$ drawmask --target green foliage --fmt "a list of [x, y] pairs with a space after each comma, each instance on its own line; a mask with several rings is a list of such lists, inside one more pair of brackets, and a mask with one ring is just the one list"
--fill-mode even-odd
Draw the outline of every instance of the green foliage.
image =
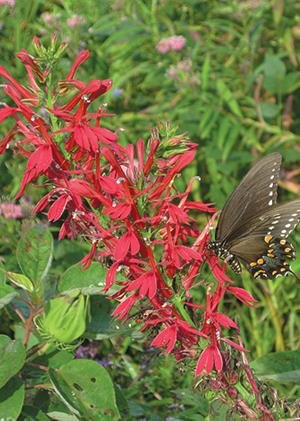
[[55, 392], [64, 399], [67, 405], [74, 414], [85, 418], [100, 419], [104, 421], [121, 419], [116, 404], [114, 387], [109, 375], [106, 370], [94, 361], [86, 360], [74, 360], [62, 366], [56, 370], [50, 370], [50, 379], [54, 387]]
[[[23, 69], [13, 55], [22, 48], [31, 49], [31, 39], [36, 34], [47, 44], [53, 31], [70, 44], [60, 66], [62, 73], [79, 49], [88, 48], [92, 58], [80, 73], [81, 79], [112, 78], [115, 88], [105, 98], [109, 111], [115, 113], [113, 126], [118, 128], [122, 144], [131, 143], [144, 136], [162, 119], [174, 122], [199, 144], [197, 159], [184, 177], [189, 180], [194, 174], [201, 175], [201, 189], [195, 187], [194, 196], [214, 201], [220, 208], [254, 158], [276, 150], [283, 154], [286, 167], [282, 184], [286, 196], [299, 191], [299, 183], [296, 178], [288, 178], [289, 172], [296, 170], [300, 157], [299, 140], [300, 34], [296, 3], [292, 0], [267, 2], [200, 0], [181, 1], [91, 0], [66, 1], [62, 2], [16, 2], [15, 8], [0, 5], [1, 35], [1, 62], [20, 82], [25, 80]], [[21, 224], [18, 220], [6, 219], [0, 215], [0, 258], [5, 262], [0, 272], [0, 304], [2, 324], [0, 374], [0, 417], [25, 420], [31, 419], [42, 420], [53, 419], [70, 421], [108, 416], [129, 419], [146, 417], [150, 420], [163, 420], [170, 416], [180, 419], [225, 419], [231, 409], [230, 405], [214, 398], [191, 388], [192, 376], [178, 374], [178, 363], [145, 349], [143, 336], [129, 323], [121, 326], [110, 317], [112, 305], [103, 294], [105, 271], [97, 262], [84, 272], [78, 262], [83, 255], [86, 246], [66, 240], [53, 245], [52, 235], [44, 224]], [[299, 387], [286, 383], [288, 379], [298, 380], [299, 354], [290, 350], [299, 348], [299, 320], [298, 316], [299, 290], [295, 280], [279, 278], [271, 283], [253, 282], [246, 274], [243, 278], [244, 287], [257, 298], [256, 308], [241, 311], [236, 303], [228, 302], [232, 314], [236, 314], [246, 346], [257, 359], [251, 364], [262, 381], [274, 380], [282, 397], [294, 400], [299, 396]], [[1, 187], [1, 203], [15, 196], [24, 171], [23, 165], [18, 156], [0, 156]], [[109, 363], [107, 369], [87, 360], [72, 361], [74, 352], [59, 349], [70, 345], [74, 348], [79, 340], [86, 341], [99, 340], [97, 357]], [[155, 47], [161, 39], [175, 34], [185, 36], [187, 43], [182, 50], [161, 54]], [[82, 23], [75, 27], [68, 26], [66, 21], [75, 14], [83, 17]], [[36, 331], [33, 321], [43, 320], [46, 338]], [[43, 193], [42, 189], [26, 191], [34, 203]], [[75, 319], [68, 311], [74, 304], [77, 312]], [[102, 393], [106, 397], [105, 408], [100, 406]], [[1, 138], [9, 127], [1, 124]], [[293, 269], [299, 273], [300, 264], [297, 260]], [[97, 382], [90, 382], [89, 369]], [[22, 339], [26, 348], [26, 363], [24, 347], [17, 336]], [[114, 379], [114, 392], [109, 375]]]

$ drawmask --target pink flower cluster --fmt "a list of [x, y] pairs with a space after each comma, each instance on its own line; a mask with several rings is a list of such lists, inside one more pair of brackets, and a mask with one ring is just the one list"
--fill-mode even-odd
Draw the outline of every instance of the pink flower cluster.
[[22, 207], [19, 205], [18, 205], [11, 203], [1, 203], [0, 206], [0, 215], [7, 219], [13, 219], [22, 218], [23, 216]]
[[3, 5], [3, 6], [6, 5], [12, 7], [16, 6], [15, 5], [16, 0], [0, 0], [0, 6]]
[[186, 43], [186, 39], [182, 36], [178, 36], [173, 36], [160, 40], [158, 44], [156, 46], [157, 51], [161, 53], [161, 54], [165, 54], [169, 52], [170, 50], [179, 51], [183, 49]]
[[67, 20], [67, 23], [68, 27], [73, 28], [77, 27], [78, 26], [82, 26], [85, 22], [84, 16], [74, 15], [72, 17]]

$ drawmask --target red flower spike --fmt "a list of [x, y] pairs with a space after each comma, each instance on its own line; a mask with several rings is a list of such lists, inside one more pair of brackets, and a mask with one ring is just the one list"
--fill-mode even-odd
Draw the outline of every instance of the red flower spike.
[[[80, 52], [66, 78], [55, 85], [46, 82], [49, 75], [35, 58], [23, 49], [18, 55], [27, 70], [29, 89], [21, 85], [0, 65], [0, 75], [7, 79], [2, 88], [15, 105], [0, 108], [0, 123], [12, 116], [14, 125], [0, 143], [0, 154], [10, 145], [28, 161], [18, 195], [22, 194], [27, 185], [43, 174], [42, 182], [49, 192], [34, 206], [34, 212], [48, 211], [48, 220], [61, 223], [58, 239], [82, 237], [90, 243], [90, 252], [80, 261], [85, 269], [95, 260], [101, 263], [105, 257], [111, 263], [106, 275], [105, 292], [117, 286], [108, 298], [120, 301], [112, 314], [119, 319], [126, 319], [134, 306], [135, 320], [141, 322], [141, 330], [160, 328], [160, 333], [152, 340], [152, 346], [164, 348], [167, 353], [173, 353], [176, 358], [195, 358], [200, 337], [205, 337], [209, 343], [198, 358], [195, 375], [214, 372], [222, 373], [218, 378], [225, 389], [230, 373], [222, 357], [231, 346], [246, 356], [241, 340], [237, 343], [224, 337], [224, 329], [232, 329], [231, 334], [236, 335], [237, 323], [220, 310], [225, 294], [230, 294], [246, 305], [253, 305], [255, 300], [248, 292], [235, 286], [225, 272], [226, 264], [220, 265], [218, 259], [207, 247], [213, 222], [217, 215], [211, 203], [194, 202], [190, 199], [194, 177], [182, 193], [176, 189], [175, 177], [195, 158], [196, 146], [183, 136], [177, 136], [170, 126], [154, 130], [147, 143], [139, 139], [135, 145], [120, 147], [116, 133], [102, 126], [102, 119], [111, 115], [100, 108], [93, 113], [88, 112], [90, 104], [110, 89], [111, 80], [93, 80], [88, 83], [74, 79], [77, 68], [89, 58], [88, 51]], [[215, 279], [212, 287], [207, 287], [208, 278], [201, 271], [202, 265], [206, 260]], [[206, 293], [206, 302], [200, 302], [201, 294], [192, 294], [190, 288], [198, 286]], [[201, 227], [199, 212], [213, 214], [205, 227]], [[67, 93], [70, 99], [63, 107], [56, 102], [56, 98]], [[57, 47], [54, 36], [51, 45], [59, 58], [65, 46]], [[35, 39], [39, 57], [45, 54], [45, 48]], [[246, 372], [249, 383], [255, 394], [254, 380]], [[55, 120], [44, 114], [45, 110], [54, 115]], [[122, 270], [122, 276], [117, 276], [118, 270]], [[234, 389], [229, 394], [234, 397]]]

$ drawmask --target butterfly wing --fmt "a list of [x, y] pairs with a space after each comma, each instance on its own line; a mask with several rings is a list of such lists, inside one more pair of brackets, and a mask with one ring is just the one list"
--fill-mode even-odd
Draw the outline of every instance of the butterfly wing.
[[254, 277], [258, 276], [271, 279], [280, 274], [288, 273], [290, 270], [288, 260], [294, 258], [294, 250], [292, 245], [285, 240], [295, 228], [299, 222], [300, 218], [300, 199], [297, 200], [281, 205], [273, 207], [255, 221], [253, 219], [248, 222], [250, 228], [248, 230], [244, 229], [244, 234], [227, 245], [228, 251], [241, 260]]
[[216, 240], [221, 242], [230, 241], [231, 236], [236, 238], [236, 233], [245, 223], [245, 222], [262, 214], [276, 204], [277, 194], [277, 184], [280, 172], [281, 160], [281, 155], [278, 153], [272, 153], [259, 161], [253, 166], [230, 196], [221, 212], [216, 231]]
[[287, 238], [299, 223], [300, 219], [300, 199], [299, 199], [280, 205], [276, 205], [260, 216], [252, 218], [241, 225], [240, 229], [235, 238], [227, 242], [227, 247], [233, 254], [236, 247], [241, 241], [249, 240], [250, 242], [252, 238], [263, 238], [268, 235], [270, 235], [274, 238]]

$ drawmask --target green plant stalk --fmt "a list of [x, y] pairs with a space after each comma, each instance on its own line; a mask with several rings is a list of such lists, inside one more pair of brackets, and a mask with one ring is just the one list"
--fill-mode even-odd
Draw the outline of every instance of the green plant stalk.
[[[270, 294], [267, 290], [266, 293], [266, 302], [268, 306], [271, 316], [271, 320], [275, 330], [275, 343], [276, 351], [284, 351], [285, 349], [284, 341], [282, 333], [282, 324], [283, 324], [279, 314], [277, 310], [278, 307], [276, 298], [275, 294]], [[271, 291], [273, 286], [272, 281], [268, 281], [269, 290]]]

